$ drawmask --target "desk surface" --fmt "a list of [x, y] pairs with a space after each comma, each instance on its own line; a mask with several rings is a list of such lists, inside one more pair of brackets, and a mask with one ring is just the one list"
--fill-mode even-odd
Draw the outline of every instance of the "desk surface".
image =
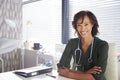
[[55, 78], [51, 77], [46, 75], [47, 74], [37, 75], [39, 76], [30, 77], [26, 78], [18, 75], [14, 73], [13, 72], [15, 71], [8, 72], [0, 73], [0, 80], [74, 80], [72, 79], [66, 78], [58, 75], [57, 71], [55, 70], [53, 70], [50, 74], [54, 75], [55, 76], [57, 77]]

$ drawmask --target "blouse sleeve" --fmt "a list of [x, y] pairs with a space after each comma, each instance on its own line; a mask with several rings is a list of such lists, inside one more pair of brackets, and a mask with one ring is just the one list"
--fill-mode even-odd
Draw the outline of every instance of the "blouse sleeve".
[[58, 64], [57, 63], [58, 68], [63, 67], [63, 66], [66, 67], [70, 68], [70, 63], [72, 55], [71, 54], [71, 40], [69, 40], [66, 46], [61, 58]]
[[[93, 74], [93, 75], [95, 78], [97, 80], [104, 80], [104, 74], [106, 69], [107, 64], [108, 52], [108, 47], [109, 49], [108, 43], [104, 41], [105, 42], [100, 43], [100, 44], [97, 50], [99, 50], [97, 52], [98, 56], [97, 54], [98, 58], [97, 61], [96, 66], [100, 66], [102, 70], [103, 71], [99, 74]], [[102, 78], [103, 78], [103, 79], [102, 79]]]

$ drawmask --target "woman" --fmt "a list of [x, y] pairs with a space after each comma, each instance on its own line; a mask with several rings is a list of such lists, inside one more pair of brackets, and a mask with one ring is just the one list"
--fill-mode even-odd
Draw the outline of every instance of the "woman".
[[[59, 75], [70, 78], [77, 80], [106, 80], [104, 73], [106, 69], [108, 54], [108, 47], [109, 47], [107, 42], [103, 40], [102, 40], [97, 37], [96, 36], [98, 32], [98, 26], [99, 28], [98, 22], [95, 16], [92, 12], [88, 11], [81, 11], [76, 14], [75, 13], [74, 19], [72, 24], [78, 36], [78, 38], [70, 39], [66, 46], [66, 47], [60, 60], [58, 64], [58, 71]], [[72, 69], [70, 69], [70, 64], [72, 57], [74, 61]]]

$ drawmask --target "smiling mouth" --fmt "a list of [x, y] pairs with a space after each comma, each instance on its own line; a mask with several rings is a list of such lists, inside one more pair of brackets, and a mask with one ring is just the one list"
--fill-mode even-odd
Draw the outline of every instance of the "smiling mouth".
[[87, 33], [87, 31], [83, 31], [79, 33], [82, 35], [86, 35]]

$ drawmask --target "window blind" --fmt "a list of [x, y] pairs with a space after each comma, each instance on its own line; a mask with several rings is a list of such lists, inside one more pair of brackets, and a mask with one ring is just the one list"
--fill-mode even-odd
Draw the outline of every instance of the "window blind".
[[74, 13], [75, 15], [78, 11], [83, 10], [89, 10], [93, 12], [96, 16], [98, 20], [99, 26], [99, 32], [98, 37], [100, 37], [102, 39], [108, 41], [106, 42], [111, 42], [116, 43], [117, 47], [117, 52], [120, 52], [120, 34], [119, 36], [120, 32], [119, 34], [120, 30], [120, 14], [119, 16], [120, 12], [120, 1], [118, 0], [69, 0], [69, 22], [70, 28], [69, 26], [70, 33], [70, 37], [75, 37], [74, 35], [74, 31], [72, 27], [71, 23], [73, 19]]

